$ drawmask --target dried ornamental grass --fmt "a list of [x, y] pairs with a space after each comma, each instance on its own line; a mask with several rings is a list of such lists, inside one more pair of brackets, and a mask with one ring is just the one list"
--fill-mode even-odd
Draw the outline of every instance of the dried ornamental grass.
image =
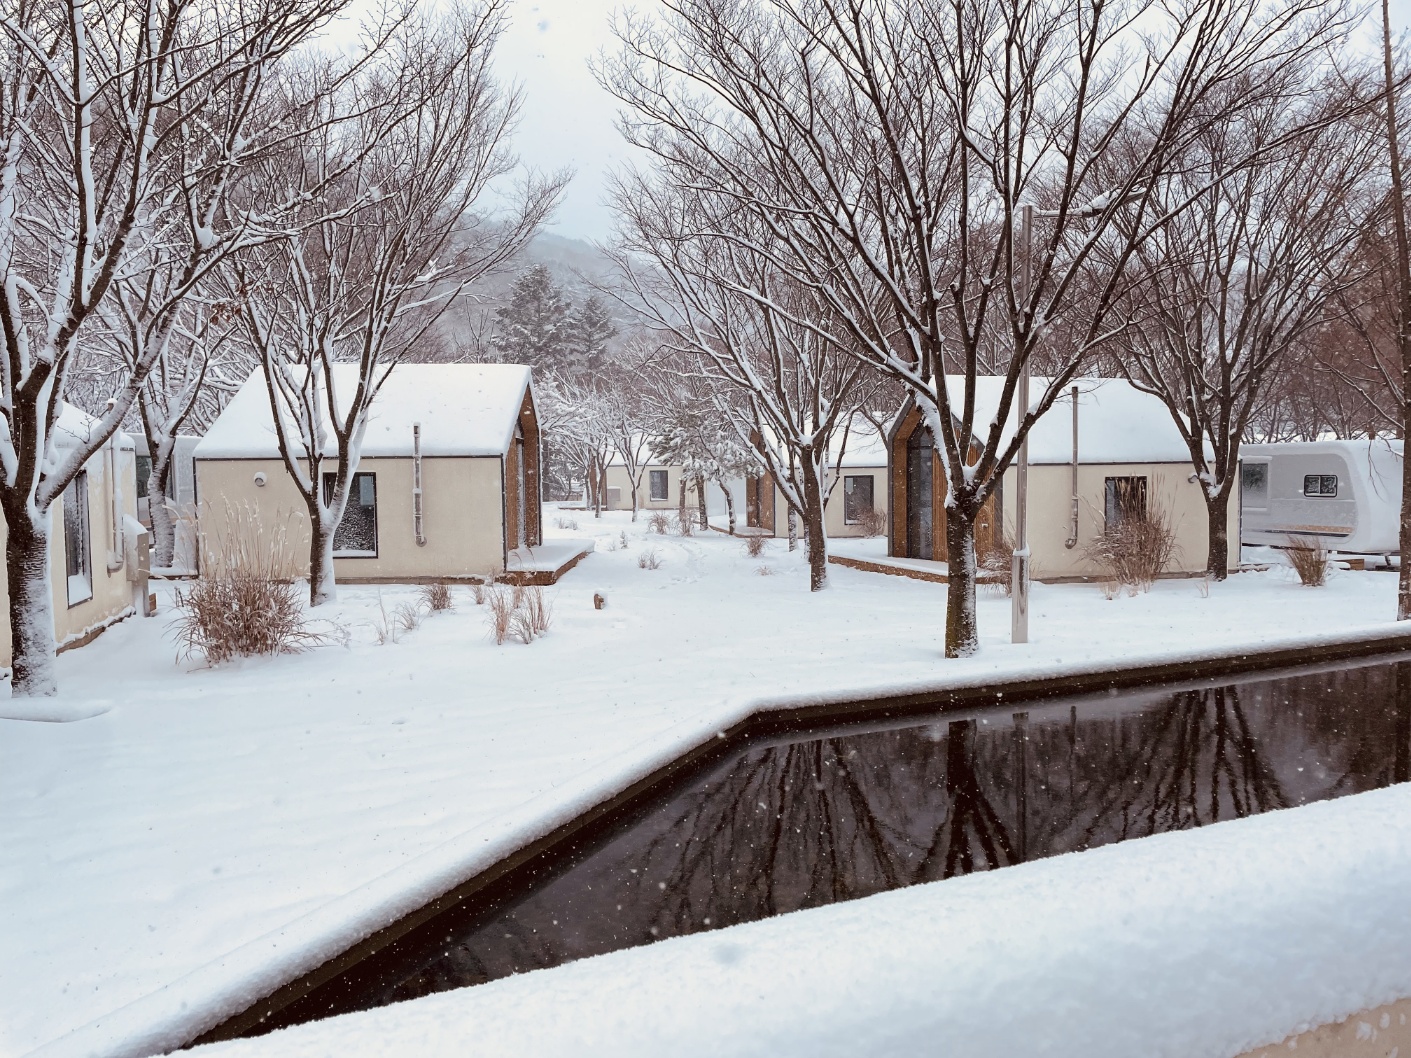
[[420, 600], [429, 612], [446, 612], [454, 608], [450, 585], [444, 581], [436, 581], [422, 587], [420, 593]]
[[659, 569], [663, 562], [655, 548], [648, 548], [647, 550], [639, 554], [637, 560], [638, 567], [642, 569], [654, 570]]
[[1109, 528], [1084, 550], [1087, 557], [1099, 567], [1105, 581], [1125, 589], [1131, 594], [1147, 591], [1172, 560], [1176, 550], [1176, 537], [1164, 505], [1152, 502], [1146, 510], [1132, 509], [1125, 512], [1117, 525]]
[[1330, 561], [1329, 553], [1316, 538], [1301, 537], [1290, 537], [1289, 544], [1285, 551], [1289, 563], [1297, 573], [1302, 584], [1306, 586], [1321, 586], [1325, 584]]
[[752, 558], [760, 557], [766, 549], [768, 538], [761, 534], [750, 534], [745, 537], [744, 544], [744, 548], [747, 555]]
[[654, 511], [651, 516], [648, 523], [650, 531], [661, 535], [665, 535], [671, 530], [671, 517], [664, 511]]
[[885, 513], [874, 508], [870, 508], [862, 513], [858, 523], [864, 536], [871, 538], [879, 537], [886, 533], [887, 525], [887, 517]]
[[289, 522], [270, 524], [249, 507], [226, 505], [225, 533], [201, 539], [201, 576], [189, 589], [176, 591], [174, 599], [179, 615], [173, 628], [183, 659], [199, 653], [213, 666], [237, 657], [298, 652], [325, 640], [323, 636], [306, 628], [304, 590], [295, 578], [299, 567], [290, 543]]

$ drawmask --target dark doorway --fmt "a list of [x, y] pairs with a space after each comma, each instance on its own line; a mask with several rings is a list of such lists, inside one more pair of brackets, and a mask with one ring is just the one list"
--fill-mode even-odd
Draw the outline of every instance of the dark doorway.
[[933, 440], [926, 426], [918, 426], [907, 441], [906, 503], [907, 507], [907, 557], [929, 560], [933, 558]]

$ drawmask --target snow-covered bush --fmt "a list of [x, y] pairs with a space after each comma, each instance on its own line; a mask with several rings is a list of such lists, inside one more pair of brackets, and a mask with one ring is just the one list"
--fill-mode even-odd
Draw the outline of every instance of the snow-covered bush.
[[559, 517], [556, 521], [556, 527], [560, 529], [571, 531], [578, 531], [579, 525], [575, 519]]
[[683, 514], [679, 513], [671, 518], [671, 525], [673, 532], [677, 535], [684, 537], [692, 536], [695, 523], [693, 513], [687, 512]]
[[1008, 596], [1012, 594], [1013, 582], [1012, 578], [1013, 548], [1012, 539], [1005, 534], [992, 533], [983, 536], [977, 535], [977, 562], [980, 572], [980, 583], [998, 593]]
[[1285, 554], [1289, 563], [1297, 573], [1302, 584], [1306, 586], [1320, 586], [1325, 583], [1329, 562], [1329, 554], [1316, 539], [1309, 537], [1291, 537]]
[[661, 535], [667, 534], [671, 528], [671, 517], [664, 511], [654, 511], [649, 520], [649, 527], [651, 531]]
[[763, 554], [767, 545], [767, 539], [764, 535], [752, 533], [744, 537], [744, 546], [746, 553], [749, 557], [756, 558]]
[[653, 570], [659, 569], [662, 563], [659, 555], [655, 548], [649, 548], [638, 555], [637, 562], [639, 568]]
[[211, 665], [242, 656], [296, 652], [322, 641], [324, 637], [306, 627], [302, 590], [296, 580], [297, 564], [286, 524], [264, 522], [250, 507], [228, 508], [224, 535], [202, 540], [202, 576], [188, 589], [175, 592], [175, 602], [179, 615], [173, 630], [184, 658], [200, 652]]

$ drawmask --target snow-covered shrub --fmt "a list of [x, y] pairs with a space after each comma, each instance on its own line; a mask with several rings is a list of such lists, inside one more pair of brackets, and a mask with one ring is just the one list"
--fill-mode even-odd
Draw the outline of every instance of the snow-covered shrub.
[[766, 565], [761, 565], [756, 570], [756, 574], [760, 576], [772, 576], [775, 571], [770, 567]]
[[756, 558], [763, 554], [767, 545], [767, 537], [761, 534], [750, 534], [744, 537], [744, 548], [746, 553], [749, 557]]
[[659, 555], [655, 548], [650, 548], [640, 553], [637, 558], [637, 563], [639, 568], [652, 570], [659, 569], [662, 563]]
[[559, 517], [556, 521], [557, 528], [572, 531], [577, 531], [580, 527], [575, 519]]
[[1133, 593], [1148, 590], [1157, 578], [1169, 565], [1176, 551], [1176, 538], [1166, 507], [1154, 498], [1148, 503], [1144, 492], [1123, 505], [1114, 524], [1109, 524], [1103, 534], [1085, 548], [1085, 554], [1099, 569], [1105, 581], [1109, 581]]
[[667, 534], [671, 528], [671, 517], [664, 511], [654, 511], [651, 516], [648, 523], [650, 531], [663, 535]]
[[629, 547], [629, 542], [627, 534], [625, 530], [621, 530], [619, 535], [618, 542], [619, 547], [624, 550]]
[[174, 601], [179, 615], [172, 631], [185, 658], [200, 652], [213, 666], [237, 657], [301, 651], [324, 640], [324, 636], [306, 627], [304, 592], [296, 581], [298, 566], [289, 537], [288, 524], [270, 523], [249, 507], [228, 507], [223, 535], [202, 539], [200, 578], [188, 589], [175, 591]]
[[887, 518], [886, 513], [875, 508], [869, 508], [861, 513], [858, 524], [862, 530], [864, 536], [871, 538], [879, 537], [885, 534], [887, 529]]
[[473, 597], [476, 605], [483, 605], [486, 601], [488, 591], [491, 585], [490, 584], [489, 578], [473, 578], [470, 582]]
[[689, 537], [693, 535], [693, 530], [695, 522], [694, 517], [690, 512], [683, 516], [679, 513], [671, 519], [671, 528], [678, 535], [684, 537]]
[[1329, 564], [1329, 554], [1316, 539], [1309, 537], [1291, 537], [1285, 554], [1289, 563], [1297, 573], [1302, 584], [1306, 586], [1320, 586], [1325, 583]]
[[453, 601], [450, 586], [446, 581], [435, 581], [422, 587], [419, 594], [420, 601], [429, 612], [441, 612], [453, 610]]

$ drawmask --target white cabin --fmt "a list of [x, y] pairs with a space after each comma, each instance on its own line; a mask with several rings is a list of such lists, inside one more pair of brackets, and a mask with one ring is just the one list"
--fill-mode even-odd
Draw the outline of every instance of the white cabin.
[[1403, 442], [1399, 440], [1366, 439], [1241, 445], [1242, 470], [1242, 542], [1249, 545], [1287, 546], [1295, 536], [1314, 539], [1330, 550], [1359, 555], [1390, 555], [1399, 553], [1399, 524], [1402, 495]]

